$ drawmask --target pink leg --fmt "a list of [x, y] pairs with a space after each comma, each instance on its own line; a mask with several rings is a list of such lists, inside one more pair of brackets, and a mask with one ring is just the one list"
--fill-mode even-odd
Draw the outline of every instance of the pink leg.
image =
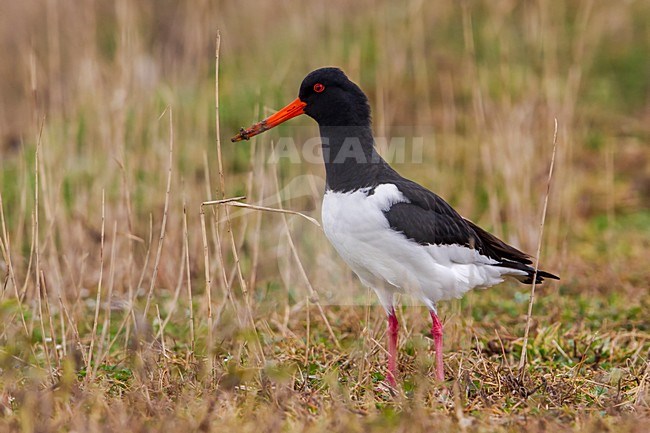
[[434, 345], [436, 357], [436, 378], [440, 381], [444, 381], [444, 371], [442, 351], [443, 351], [443, 326], [435, 312], [431, 310], [430, 314], [432, 319], [432, 328], [431, 333], [434, 341]]
[[388, 316], [388, 323], [389, 327], [388, 331], [389, 341], [388, 374], [387, 379], [391, 386], [396, 387], [396, 370], [397, 348], [398, 333], [399, 325], [393, 308]]

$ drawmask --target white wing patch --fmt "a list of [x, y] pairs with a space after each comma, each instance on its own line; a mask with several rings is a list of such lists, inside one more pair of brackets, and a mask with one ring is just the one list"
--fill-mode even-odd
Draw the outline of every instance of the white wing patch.
[[461, 297], [467, 291], [476, 287], [488, 287], [502, 282], [505, 275], [526, 275], [523, 271], [496, 266], [497, 261], [480, 254], [477, 250], [459, 245], [421, 245], [391, 228], [384, 214], [394, 203], [409, 202], [394, 184], [383, 184], [374, 188], [374, 193], [368, 188], [344, 193], [329, 191], [325, 193], [322, 209], [323, 231], [339, 254], [365, 284], [376, 291], [384, 307], [388, 310], [392, 304], [392, 294], [396, 292], [407, 293], [421, 300], [431, 309], [435, 310], [435, 304], [441, 300]]

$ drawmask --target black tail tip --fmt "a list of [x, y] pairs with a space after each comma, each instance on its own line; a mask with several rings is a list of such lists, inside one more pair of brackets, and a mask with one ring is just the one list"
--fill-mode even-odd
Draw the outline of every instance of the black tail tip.
[[[535, 284], [543, 283], [543, 282], [545, 278], [557, 280], [560, 280], [560, 277], [557, 276], [548, 272], [540, 270], [538, 270], [536, 275], [536, 279]], [[535, 276], [534, 272], [531, 272], [528, 279], [521, 281], [525, 284], [532, 284], [533, 282], [533, 276]]]

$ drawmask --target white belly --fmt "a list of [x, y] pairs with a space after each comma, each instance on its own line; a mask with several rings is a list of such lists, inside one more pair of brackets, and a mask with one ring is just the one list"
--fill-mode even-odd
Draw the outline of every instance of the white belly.
[[495, 261], [480, 254], [476, 250], [457, 245], [430, 245], [424, 246], [406, 238], [406, 236], [391, 229], [384, 214], [394, 203], [409, 202], [393, 184], [383, 184], [376, 187], [373, 194], [367, 195], [367, 190], [344, 193], [326, 191], [322, 208], [322, 221], [325, 234], [339, 254], [364, 283], [376, 291], [385, 308], [389, 308], [393, 291], [411, 294], [431, 308], [440, 300], [460, 297], [465, 292], [475, 287], [485, 287], [500, 283], [508, 270], [497, 266], [491, 266]]

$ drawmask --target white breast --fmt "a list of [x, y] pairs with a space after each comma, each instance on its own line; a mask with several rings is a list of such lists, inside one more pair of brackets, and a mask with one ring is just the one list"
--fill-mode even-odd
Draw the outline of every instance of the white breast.
[[370, 188], [345, 193], [329, 191], [325, 193], [322, 209], [322, 221], [325, 234], [342, 258], [360, 278], [363, 283], [376, 291], [384, 307], [388, 309], [392, 303], [392, 292], [409, 293], [422, 301], [430, 308], [435, 309], [436, 301], [458, 297], [473, 287], [486, 287], [503, 282], [502, 276], [513, 271], [493, 265], [495, 261], [467, 247], [458, 245], [430, 245], [424, 246], [406, 238], [406, 236], [391, 229], [384, 214], [394, 203], [409, 202], [394, 184], [381, 184], [370, 193]]

